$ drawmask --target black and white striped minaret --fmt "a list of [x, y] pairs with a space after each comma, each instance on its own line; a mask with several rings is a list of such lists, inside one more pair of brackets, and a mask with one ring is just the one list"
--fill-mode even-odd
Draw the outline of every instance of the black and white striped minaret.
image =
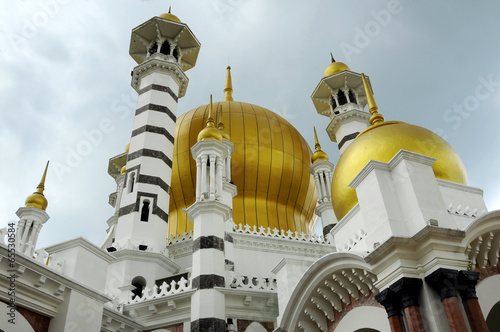
[[131, 36], [130, 55], [139, 63], [132, 73], [132, 87], [139, 93], [138, 98], [126, 167], [123, 192], [121, 197], [118, 222], [116, 227], [115, 242], [116, 249], [137, 249], [157, 252], [162, 250], [166, 244], [175, 125], [178, 99], [184, 96], [189, 79], [183, 72], [195, 66], [200, 44], [188, 27], [171, 13], [153, 18], [134, 29]]
[[[226, 320], [225, 301], [225, 295], [217, 289], [225, 287], [225, 234], [226, 222], [231, 216], [231, 206], [225, 203], [224, 192], [228, 189], [223, 185], [227, 178], [228, 156], [231, 151], [224, 140], [220, 131], [215, 127], [212, 110], [212, 103], [210, 103], [210, 110], [207, 125], [198, 135], [198, 142], [190, 149], [197, 166], [196, 193], [196, 201], [186, 211], [189, 218], [194, 224], [191, 284], [195, 292], [191, 298], [191, 331], [225, 331]], [[234, 189], [233, 198], [236, 193]]]

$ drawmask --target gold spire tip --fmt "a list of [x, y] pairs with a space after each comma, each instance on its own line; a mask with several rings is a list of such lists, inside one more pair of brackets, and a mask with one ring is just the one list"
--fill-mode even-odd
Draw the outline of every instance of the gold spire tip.
[[378, 112], [378, 107], [373, 96], [373, 94], [364, 74], [363, 73], [361, 74], [362, 78], [364, 87], [368, 105], [369, 110], [372, 115], [369, 120], [371, 125], [373, 125], [379, 123], [384, 122], [384, 117], [380, 114]]
[[222, 105], [219, 105], [218, 109], [218, 111], [219, 109], [218, 114], [219, 121], [218, 122], [218, 129], [224, 129], [224, 125], [222, 121]]
[[37, 188], [37, 192], [41, 194], [43, 194], [44, 186], [47, 172], [49, 164], [49, 161], [47, 161], [46, 167], [42, 176], [40, 183]]
[[224, 101], [234, 101], [232, 94], [233, 90], [232, 86], [231, 71], [230, 73], [231, 67], [229, 66], [227, 66], [227, 70], [226, 81], [224, 91], [225, 95], [224, 97]]
[[314, 131], [315, 141], [315, 148], [316, 150], [320, 150], [321, 148], [321, 146], [320, 146], [317, 134], [315, 127], [313, 127]]
[[207, 122], [207, 127], [211, 122], [213, 126], [214, 121], [213, 117], [213, 113], [212, 106], [213, 108], [212, 98], [212, 94], [210, 94], [210, 101], [209, 112]]
[[171, 6], [169, 6], [169, 10], [168, 13], [171, 14]]
[[332, 52], [330, 52], [331, 58], [331, 63], [335, 63], [336, 62], [333, 56]]

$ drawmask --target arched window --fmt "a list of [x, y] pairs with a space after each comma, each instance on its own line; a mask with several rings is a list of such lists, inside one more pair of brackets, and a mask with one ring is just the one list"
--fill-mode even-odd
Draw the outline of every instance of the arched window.
[[337, 103], [334, 97], [332, 95], [331, 100], [331, 104], [333, 109], [336, 109], [334, 108], [338, 107]]
[[140, 276], [135, 276], [137, 277], [133, 278], [131, 284], [136, 288], [131, 292], [134, 294], [133, 298], [135, 298], [137, 296], [142, 297], [142, 292], [146, 285], [146, 281], [144, 277]]
[[143, 201], [143, 203], [141, 211], [141, 216], [140, 220], [146, 222], [149, 220], [149, 213], [150, 207], [149, 209], [150, 203], [150, 201], [146, 199], [146, 200]]
[[342, 105], [346, 104], [347, 102], [347, 98], [345, 94], [342, 90], [339, 90], [338, 93], [338, 98], [339, 106]]
[[128, 191], [129, 193], [133, 192], [134, 188], [135, 178], [135, 172], [131, 172], [129, 175], [128, 186]]
[[151, 55], [157, 52], [158, 48], [158, 46], [156, 42], [155, 42], [151, 48], [149, 48], [148, 53], [149, 51], [149, 55]]
[[170, 55], [170, 52], [171, 48], [169, 42], [166, 40], [165, 40], [162, 45], [161, 50], [160, 48], [160, 53], [164, 54], [165, 55]]
[[352, 103], [356, 103], [356, 99], [354, 93], [353, 94], [352, 90], [349, 89], [348, 96], [349, 94], [349, 101]]
[[175, 47], [173, 51], [173, 55], [177, 61], [179, 58], [179, 48], [177, 47]]

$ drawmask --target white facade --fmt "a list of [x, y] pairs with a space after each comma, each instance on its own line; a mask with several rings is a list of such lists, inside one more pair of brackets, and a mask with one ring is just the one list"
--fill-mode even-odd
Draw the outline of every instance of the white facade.
[[[7, 304], [0, 326], [5, 331], [213, 331], [478, 331], [488, 325], [492, 331], [499, 326], [500, 298], [500, 211], [487, 211], [480, 189], [435, 178], [432, 166], [437, 159], [402, 149], [387, 162], [370, 160], [348, 185], [356, 190], [358, 202], [341, 220], [337, 220], [332, 205], [331, 183], [334, 165], [326, 160], [315, 161], [310, 168], [318, 193], [317, 215], [321, 217], [326, 236], [313, 235], [234, 223], [232, 216], [232, 201], [239, 189], [231, 183], [231, 155], [237, 148], [228, 140], [206, 139], [194, 144], [191, 151], [197, 165], [196, 202], [186, 211], [195, 231], [167, 238], [167, 228], [177, 99], [185, 95], [188, 80], [184, 71], [194, 66], [200, 45], [187, 26], [170, 18], [155, 17], [133, 30], [130, 55], [143, 61], [133, 70], [132, 85], [139, 94], [129, 150], [110, 159], [109, 170], [118, 187], [110, 200], [116, 212], [108, 221], [108, 236], [100, 247], [80, 237], [36, 251], [36, 240], [42, 226], [49, 218], [45, 210], [31, 206], [19, 208], [16, 241], [19, 248], [13, 261], [9, 244], [14, 225], [0, 230], [1, 300]], [[370, 93], [357, 73], [345, 70], [321, 80], [312, 97], [318, 112], [332, 119], [326, 129], [342, 154], [369, 124], [370, 114], [363, 109]], [[339, 102], [338, 90], [343, 90], [347, 103]], [[17, 307], [7, 305], [13, 298]]]

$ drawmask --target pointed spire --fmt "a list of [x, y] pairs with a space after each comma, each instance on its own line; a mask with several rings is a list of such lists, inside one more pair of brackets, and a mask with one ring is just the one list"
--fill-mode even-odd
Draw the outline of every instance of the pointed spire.
[[336, 62], [333, 56], [332, 52], [330, 52], [331, 58], [331, 63], [335, 63]]
[[311, 163], [313, 164], [317, 162], [318, 161], [324, 161], [329, 159], [327, 154], [323, 151], [321, 149], [317, 135], [317, 133], [315, 127], [313, 127], [314, 131], [315, 141], [315, 151], [312, 156], [311, 159]]
[[232, 86], [231, 71], [230, 73], [231, 68], [229, 65], [227, 68], [227, 73], [225, 86], [224, 91], [225, 95], [224, 97], [224, 101], [234, 101], [232, 94], [233, 90]]
[[384, 122], [384, 118], [383, 115], [379, 114], [378, 111], [378, 107], [373, 96], [371, 89], [368, 85], [365, 75], [363, 73], [361, 74], [365, 91], [365, 92], [367, 99], [369, 110], [372, 115], [369, 120], [371, 125], [374, 125], [378, 123]]
[[321, 145], [320, 147], [319, 141], [317, 135], [317, 133], [315, 127], [313, 127], [314, 131], [315, 141], [315, 149], [316, 151], [321, 150]]
[[213, 109], [212, 94], [210, 94], [210, 99], [209, 112], [206, 124], [207, 127], [209, 127], [209, 125], [214, 126], [213, 111], [212, 111]]
[[34, 207], [38, 208], [42, 210], [45, 210], [48, 204], [47, 200], [46, 199], [43, 194], [44, 190], [45, 181], [49, 163], [49, 161], [48, 161], [42, 177], [40, 183], [37, 187], [36, 191], [31, 195], [26, 198], [25, 205], [28, 207]]
[[223, 139], [231, 140], [229, 135], [225, 130], [225, 128], [222, 119], [222, 105], [219, 105], [219, 117], [218, 115], [219, 120], [218, 124], [218, 128], [221, 133]]
[[168, 13], [171, 14], [171, 6], [169, 6], [169, 10]]

